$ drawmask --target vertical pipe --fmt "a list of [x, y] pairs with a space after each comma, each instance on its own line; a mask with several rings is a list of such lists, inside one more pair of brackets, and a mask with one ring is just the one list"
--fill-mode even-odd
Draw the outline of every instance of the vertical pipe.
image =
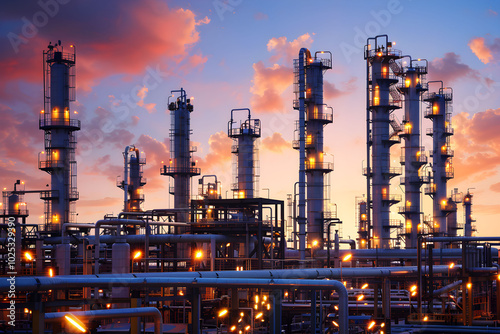
[[302, 48], [299, 54], [298, 74], [299, 94], [299, 188], [298, 215], [297, 219], [299, 227], [299, 254], [300, 260], [305, 260], [306, 236], [306, 211], [305, 213], [306, 205], [306, 186], [305, 161], [306, 157], [305, 146], [305, 95], [306, 91], [305, 86], [305, 71], [304, 64], [309, 53], [308, 49]]

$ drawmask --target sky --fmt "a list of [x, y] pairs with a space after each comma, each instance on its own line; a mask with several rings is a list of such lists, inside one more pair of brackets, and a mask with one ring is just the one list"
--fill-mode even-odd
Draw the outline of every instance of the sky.
[[[44, 189], [51, 176], [37, 169], [37, 156], [43, 149], [43, 131], [38, 129], [38, 115], [43, 107], [42, 52], [50, 42], [62, 41], [63, 46], [77, 45], [77, 100], [70, 106], [82, 123], [78, 136], [77, 155], [79, 200], [76, 205], [78, 223], [95, 222], [106, 214], [118, 214], [123, 206], [123, 193], [116, 185], [116, 178], [123, 170], [122, 152], [127, 145], [136, 145], [147, 156], [144, 209], [173, 207], [173, 199], [168, 195], [169, 177], [159, 175], [160, 162], [169, 159], [170, 116], [166, 106], [170, 91], [184, 88], [195, 106], [191, 115], [192, 143], [198, 147], [195, 158], [204, 175], [216, 174], [221, 181], [223, 198], [231, 183], [231, 140], [226, 135], [231, 108], [251, 108], [252, 117], [262, 120], [262, 135], [259, 145], [261, 194], [285, 201], [298, 177], [298, 151], [291, 149], [297, 113], [293, 108], [293, 62], [302, 46], [314, 51], [332, 51], [334, 67], [325, 73], [325, 102], [334, 108], [334, 122], [325, 127], [325, 151], [333, 156], [335, 169], [330, 176], [330, 197], [342, 222], [343, 237], [356, 238], [355, 198], [366, 193], [362, 167], [366, 164], [365, 113], [366, 66], [362, 51], [367, 37], [386, 33], [402, 53], [429, 60], [428, 80], [441, 80], [454, 91], [452, 147], [454, 151], [455, 179], [449, 181], [447, 189], [473, 193], [473, 215], [479, 236], [500, 235], [500, 81], [500, 3], [496, 1], [415, 1], [407, 0], [361, 1], [294, 1], [230, 0], [200, 1], [152, 0], [139, 1], [125, 0], [96, 1], [60, 0], [20, 1], [8, 0], [0, 3], [0, 186], [11, 190], [16, 179], [24, 180], [27, 189]], [[42, 222], [43, 204], [37, 195], [25, 195], [31, 223]], [[390, 188], [395, 193], [404, 194], [395, 177]], [[422, 210], [429, 216], [433, 210], [428, 197]], [[399, 167], [399, 146], [394, 149], [393, 166]], [[424, 118], [422, 129], [433, 127], [431, 121]], [[424, 147], [431, 148], [431, 138], [423, 138]], [[459, 205], [459, 222], [463, 222], [463, 210]], [[403, 219], [395, 211], [391, 219]], [[402, 120], [402, 110], [395, 113]]]

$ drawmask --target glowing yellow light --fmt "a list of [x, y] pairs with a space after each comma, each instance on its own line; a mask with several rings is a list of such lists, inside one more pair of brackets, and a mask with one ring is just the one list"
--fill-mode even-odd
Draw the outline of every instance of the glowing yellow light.
[[357, 298], [358, 301], [360, 301], [364, 299], [364, 295], [359, 295]]
[[368, 283], [366, 283], [360, 288], [363, 289], [367, 289], [368, 287]]
[[25, 252], [25, 258], [29, 261], [33, 261], [33, 258], [30, 252]]
[[244, 199], [245, 197], [245, 192], [243, 191], [239, 191], [238, 196], [239, 199]]
[[224, 315], [228, 314], [228, 309], [223, 309], [219, 312], [218, 316], [221, 317], [226, 316]]
[[411, 296], [414, 296], [418, 293], [415, 291], [411, 293]]
[[24, 313], [29, 313], [29, 309], [28, 308], [24, 308]]
[[423, 319], [423, 321], [428, 321], [428, 316], [425, 316]]
[[250, 330], [250, 325], [247, 325], [245, 328], [246, 331]]
[[98, 290], [99, 293], [103, 293], [103, 290], [101, 289]]
[[371, 321], [368, 327], [368, 329], [371, 329], [375, 326], [376, 322], [375, 321]]
[[453, 262], [449, 264], [449, 269], [453, 269], [455, 265]]
[[337, 305], [335, 305], [334, 308], [337, 312], [339, 309]]
[[258, 303], [259, 303], [259, 295], [256, 295], [255, 298], [255, 302]]
[[336, 327], [339, 327], [339, 324], [336, 322], [332, 320], [332, 324]]
[[471, 289], [472, 285], [471, 283], [467, 283], [467, 289]]
[[380, 327], [382, 328], [385, 327], [385, 323], [381, 323]]
[[43, 114], [44, 112], [44, 110], [41, 110], [40, 113]]
[[136, 260], [140, 258], [142, 254], [142, 252], [140, 251], [136, 251], [133, 256], [133, 259]]
[[195, 257], [197, 259], [201, 259], [203, 256], [203, 251], [199, 250], [197, 252], [196, 250]]
[[267, 301], [267, 296], [264, 295], [263, 298], [264, 301]]
[[53, 277], [54, 275], [53, 269], [51, 268], [49, 268], [49, 277]]
[[345, 255], [342, 260], [344, 262], [348, 261], [352, 258], [352, 254], [350, 253], [346, 255]]
[[184, 296], [184, 292], [181, 290], [180, 289], [179, 294], [180, 296]]
[[439, 112], [439, 108], [438, 105], [433, 105], [432, 110], [433, 110], [433, 114], [437, 114]]
[[254, 307], [255, 310], [258, 310], [258, 304], [255, 304]]
[[235, 331], [236, 330], [236, 326], [234, 324], [230, 329], [231, 331]]
[[106, 304], [106, 306], [108, 309], [111, 308], [111, 304]]
[[408, 87], [406, 88], [410, 87], [411, 83], [411, 80], [410, 79], [406, 79], [405, 82], [405, 87]]
[[84, 324], [77, 318], [71, 314], [67, 314], [64, 316], [67, 321], [76, 328], [83, 333], [87, 332], [87, 330]]
[[259, 313], [255, 316], [255, 319], [258, 319], [262, 317], [263, 315], [263, 313], [261, 312]]
[[319, 244], [318, 240], [314, 240], [312, 243], [313, 248], [314, 247], [318, 246], [318, 242]]
[[269, 302], [266, 306], [267, 310], [270, 310], [270, 305]]
[[417, 287], [417, 285], [413, 285], [412, 287], [411, 285], [410, 291], [413, 291], [411, 292], [416, 291]]
[[380, 58], [382, 56], [382, 52], [378, 52], [377, 54]]

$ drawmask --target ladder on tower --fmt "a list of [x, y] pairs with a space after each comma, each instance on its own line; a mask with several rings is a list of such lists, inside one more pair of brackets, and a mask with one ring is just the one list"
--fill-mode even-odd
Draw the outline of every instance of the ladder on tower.
[[392, 114], [390, 116], [390, 124], [393, 130], [390, 134], [390, 138], [394, 136], [396, 136], [403, 132], [403, 128], [400, 121], [399, 120], [396, 115]]
[[389, 62], [389, 66], [395, 75], [399, 76], [403, 74], [403, 70], [400, 64], [395, 61], [394, 59], [390, 59]]

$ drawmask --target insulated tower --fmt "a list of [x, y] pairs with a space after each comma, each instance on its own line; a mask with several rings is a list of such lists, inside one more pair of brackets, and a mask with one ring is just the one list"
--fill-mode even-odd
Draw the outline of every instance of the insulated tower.
[[468, 191], [463, 200], [463, 205], [465, 218], [464, 229], [464, 236], [469, 237], [471, 237], [473, 232], [475, 231], [475, 227], [471, 224], [476, 221], [472, 219], [472, 199], [473, 195]]
[[390, 178], [400, 174], [399, 169], [390, 167], [390, 147], [399, 141], [393, 138], [390, 131], [391, 114], [395, 109], [399, 109], [401, 101], [394, 98], [390, 91], [394, 91], [393, 85], [400, 81], [392, 69], [396, 65], [395, 61], [401, 58], [401, 52], [392, 48], [392, 43], [388, 41], [387, 34], [368, 39], [365, 48], [365, 58], [367, 64], [367, 167], [364, 172], [367, 177], [367, 200], [372, 210], [372, 217], [368, 216], [368, 221], [371, 222], [372, 231], [371, 248], [391, 248], [391, 229], [399, 226], [390, 219], [390, 207], [400, 201], [400, 196], [391, 194], [390, 189]]
[[[329, 112], [323, 101], [323, 76], [325, 71], [332, 68], [332, 57], [330, 52], [316, 52], [313, 59], [309, 50], [301, 49], [299, 59], [295, 59], [295, 95], [294, 108], [299, 110], [299, 138], [298, 145], [294, 144], [294, 148], [300, 149], [301, 160], [304, 159], [303, 169], [306, 175], [307, 195], [307, 241], [308, 245], [316, 244], [319, 249], [323, 248], [325, 187], [324, 176], [333, 170], [333, 162], [326, 162], [323, 140], [324, 126], [333, 122], [333, 111]], [[301, 209], [299, 196], [299, 219]]]
[[48, 48], [43, 54], [44, 94], [44, 110], [40, 112], [39, 128], [45, 131], [45, 151], [39, 154], [39, 168], [51, 175], [50, 191], [42, 192], [41, 198], [45, 200], [45, 231], [59, 232], [62, 224], [72, 221], [74, 211], [72, 208], [74, 201], [78, 200], [79, 195], [77, 189], [75, 150], [76, 144], [76, 131], [80, 130], [80, 121], [71, 117], [70, 102], [75, 100], [75, 70], [76, 56], [75, 49], [72, 44], [72, 53], [64, 53], [60, 41], [55, 45], [49, 44]]
[[[190, 128], [190, 113], [194, 110], [190, 100], [186, 96], [186, 92], [182, 89], [171, 91], [173, 95], [169, 96], [173, 98], [175, 93], [179, 94], [176, 101], [168, 104], [171, 115], [170, 144], [170, 153], [171, 157], [168, 164], [163, 166], [160, 171], [161, 175], [167, 175], [173, 177], [174, 181], [174, 186], [168, 190], [174, 195], [174, 208], [183, 210], [178, 213], [177, 220], [181, 222], [187, 222], [190, 196], [190, 183], [191, 177], [200, 174], [200, 169], [195, 167], [195, 163], [192, 159], [192, 153], [195, 149], [190, 146], [190, 135], [192, 131]], [[178, 233], [185, 232], [178, 229]]]
[[146, 180], [143, 176], [143, 167], [146, 162], [145, 156], [140, 156], [145, 154], [133, 145], [126, 147], [123, 153], [124, 159], [124, 173], [123, 178], [119, 177], [117, 180], [117, 185], [119, 188], [124, 190], [124, 212], [142, 212], [141, 205], [144, 201], [143, 187], [146, 183]]
[[[233, 138], [232, 152], [236, 157], [236, 169], [234, 175], [235, 181], [232, 185], [233, 197], [242, 199], [245, 198], [254, 198], [257, 194], [259, 173], [258, 158], [258, 150], [255, 144], [255, 140], [261, 137], [261, 124], [259, 119], [251, 119], [250, 109], [246, 108], [242, 109], [231, 109], [231, 119], [228, 123], [228, 137]], [[248, 115], [247, 119], [237, 124], [233, 117], [235, 111], [247, 111]]]
[[447, 231], [446, 216], [454, 210], [454, 205], [448, 202], [447, 191], [447, 180], [453, 178], [454, 174], [452, 163], [453, 152], [450, 146], [450, 137], [453, 133], [453, 129], [451, 125], [451, 110], [452, 92], [451, 88], [445, 88], [441, 87], [437, 93], [431, 92], [424, 94], [424, 100], [428, 103], [428, 107], [425, 113], [425, 117], [432, 120], [433, 124], [433, 128], [428, 130], [428, 135], [433, 136], [432, 167], [432, 181], [425, 193], [433, 197], [433, 230], [435, 235], [442, 236], [447, 236]]
[[403, 130], [399, 137], [404, 138], [405, 143], [401, 153], [401, 164], [404, 165], [405, 173], [400, 182], [405, 190], [405, 205], [399, 208], [399, 213], [403, 215], [405, 219], [404, 228], [405, 244], [407, 248], [417, 248], [419, 228], [421, 223], [421, 208], [420, 201], [422, 184], [428, 182], [426, 176], [421, 174], [422, 167], [427, 161], [427, 157], [421, 144], [420, 115], [420, 99], [421, 95], [426, 89], [423, 83], [427, 70], [427, 65], [425, 61], [415, 61], [410, 58], [410, 66], [404, 68], [402, 76], [403, 81], [399, 89], [404, 95], [404, 109]]

